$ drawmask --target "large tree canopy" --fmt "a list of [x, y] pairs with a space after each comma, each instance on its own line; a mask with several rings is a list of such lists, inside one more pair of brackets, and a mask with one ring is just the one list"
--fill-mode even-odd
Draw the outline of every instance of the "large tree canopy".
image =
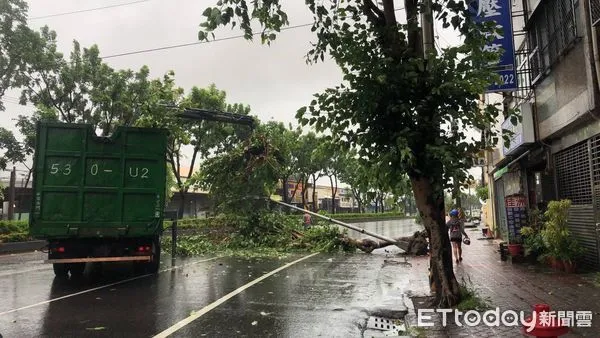
[[[306, 0], [314, 19], [312, 29], [317, 38], [307, 56], [307, 61], [316, 62], [328, 55], [334, 59], [344, 74], [343, 83], [316, 95], [312, 102], [299, 110], [297, 116], [301, 123], [313, 125], [319, 131], [330, 131], [334, 141], [345, 143], [357, 149], [361, 158], [377, 165], [386, 175], [378, 175], [391, 182], [400, 180], [405, 174], [409, 176], [418, 208], [429, 236], [431, 247], [431, 264], [438, 305], [455, 305], [460, 297], [459, 287], [453, 272], [449, 240], [444, 220], [444, 189], [452, 179], [464, 181], [467, 169], [471, 166], [471, 156], [485, 146], [482, 142], [467, 137], [466, 130], [473, 128], [483, 130], [494, 122], [499, 112], [494, 106], [486, 106], [479, 100], [486, 87], [497, 79], [488, 66], [499, 56], [482, 48], [489, 39], [492, 25], [482, 26], [471, 21], [466, 1], [433, 0], [433, 15], [447, 27], [451, 26], [462, 35], [465, 44], [444, 49], [441, 53], [424, 50], [420, 22], [431, 20], [432, 13], [417, 0], [405, 0], [403, 9], [396, 7], [393, 0], [386, 0], [376, 3], [371, 0], [329, 1]], [[255, 33], [253, 28], [259, 23], [262, 42], [271, 43], [282, 28], [290, 23], [279, 0], [259, 1], [219, 0], [216, 7], [206, 8], [199, 38], [206, 39], [220, 25], [239, 26], [249, 40]]]
[[[2, 98], [8, 88], [10, 88], [15, 77], [20, 71], [23, 65], [22, 50], [28, 42], [26, 38], [30, 31], [26, 24], [27, 16], [27, 2], [20, 0], [2, 0], [0, 3], [0, 99]], [[0, 100], [0, 111], [4, 111], [5, 108], [2, 101]]]
[[193, 180], [209, 190], [219, 210], [233, 212], [240, 214], [250, 215], [268, 206], [269, 199], [274, 192], [278, 181], [285, 169], [286, 162], [287, 144], [280, 134], [282, 125], [273, 121], [262, 125], [257, 121], [258, 126], [247, 138], [228, 151], [219, 154], [205, 161], [198, 172], [194, 175]]

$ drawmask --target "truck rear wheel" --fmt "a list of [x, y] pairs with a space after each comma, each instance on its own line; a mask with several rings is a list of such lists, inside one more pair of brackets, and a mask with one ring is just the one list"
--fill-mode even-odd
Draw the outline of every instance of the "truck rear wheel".
[[147, 264], [147, 269], [148, 273], [157, 273], [159, 269], [160, 261], [161, 250], [160, 241], [159, 237], [157, 237], [153, 240], [152, 251], [152, 261], [148, 263]]
[[59, 278], [65, 279], [68, 278], [68, 273], [69, 269], [67, 265], [68, 264], [58, 263], [53, 263], [53, 269], [56, 277]]
[[71, 274], [71, 277], [81, 277], [83, 274], [85, 269], [86, 263], [71, 263], [73, 264], [69, 264], [69, 270]]

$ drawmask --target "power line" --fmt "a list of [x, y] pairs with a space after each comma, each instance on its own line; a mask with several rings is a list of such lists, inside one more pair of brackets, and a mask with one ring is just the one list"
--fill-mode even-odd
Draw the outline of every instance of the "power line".
[[[173, 49], [215, 42], [244, 38], [246, 35], [242, 34], [238, 35], [211, 40], [205, 41], [198, 41], [190, 43], [172, 45], [154, 48], [139, 50], [117, 54], [110, 55], [106, 56], [101, 56], [102, 59], [105, 59], [119, 57], [138, 54], [164, 50]], [[285, 27], [280, 30], [282, 31], [294, 29], [311, 26], [314, 24], [310, 23], [308, 24], [304, 24], [292, 26]], [[260, 35], [260, 31], [252, 34], [253, 36]]]
[[8, 104], [18, 105], [31, 108], [35, 108], [35, 106], [29, 103], [27, 103], [24, 105], [23, 106], [20, 102], [20, 99], [15, 97], [4, 95], [0, 100], [4, 101], [3, 102], [3, 103]]
[[[105, 56], [101, 56], [102, 59], [107, 59], [112, 58], [146, 53], [164, 50], [186, 47], [208, 43], [237, 39], [246, 37], [242, 34], [238, 35], [211, 40], [205, 41], [199, 41], [188, 43], [166, 46], [127, 52]], [[281, 31], [289, 30], [294, 29], [311, 26], [314, 24], [312, 23], [302, 24], [281, 28]], [[260, 31], [252, 34], [252, 36], [261, 35]], [[396, 11], [404, 10], [404, 7], [393, 10]]]
[[150, 1], [152, 0], [140, 0], [136, 1], [131, 2], [118, 4], [99, 7], [87, 9], [73, 11], [53, 14], [34, 17], [28, 18], [28, 20], [35, 20], [54, 17], [69, 15], [87, 12], [89, 12], [107, 9], [131, 5]]

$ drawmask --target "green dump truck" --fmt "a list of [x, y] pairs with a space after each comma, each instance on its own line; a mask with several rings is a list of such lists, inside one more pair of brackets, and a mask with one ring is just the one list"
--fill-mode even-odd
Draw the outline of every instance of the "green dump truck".
[[166, 163], [167, 131], [162, 129], [118, 127], [110, 137], [98, 137], [92, 125], [57, 123], [38, 123], [37, 128], [36, 151], [34, 157], [33, 202], [30, 218], [30, 234], [35, 238], [48, 240], [48, 263], [52, 263], [57, 277], [75, 276], [83, 273], [86, 262], [104, 262], [133, 261], [136, 267], [151, 273], [158, 271], [160, 259], [160, 237], [162, 230], [166, 188]]

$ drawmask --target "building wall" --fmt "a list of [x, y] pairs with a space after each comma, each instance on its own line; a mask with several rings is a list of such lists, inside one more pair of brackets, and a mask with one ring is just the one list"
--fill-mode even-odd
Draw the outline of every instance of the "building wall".
[[[524, 0], [528, 8], [527, 39], [528, 57], [534, 104], [537, 142], [529, 147], [529, 154], [518, 162], [524, 194], [533, 194], [529, 200], [530, 205], [533, 200], [540, 209], [550, 199], [570, 198], [574, 205], [569, 214], [569, 227], [571, 232], [588, 251], [584, 260], [588, 266], [599, 266], [598, 241], [594, 218], [599, 218], [598, 205], [594, 205], [594, 180], [600, 182], [600, 176], [596, 178], [591, 169], [595, 163], [600, 163], [600, 151], [594, 156], [594, 150], [600, 149], [600, 138], [590, 138], [600, 133], [600, 121], [593, 119], [592, 112], [596, 111], [598, 91], [593, 64], [594, 57], [588, 32], [590, 23], [589, 15], [586, 11], [587, 1], [551, 0]], [[509, 195], [511, 188], [504, 184], [501, 188]]]
[[[201, 217], [206, 216], [207, 212], [211, 212], [212, 204], [208, 194], [204, 193], [187, 193], [185, 199], [184, 209], [183, 213], [183, 217]], [[166, 206], [165, 209], [168, 210], [178, 210], [180, 204], [181, 198], [179, 194], [174, 194], [172, 198]]]
[[545, 139], [562, 130], [566, 127], [575, 122], [593, 108], [588, 88], [586, 67], [581, 66], [586, 64], [584, 43], [580, 40], [573, 49], [565, 56], [564, 60], [559, 63], [553, 68], [551, 73], [540, 82], [535, 88], [537, 113], [539, 124], [539, 135], [541, 139]]
[[[571, 17], [569, 11], [572, 7], [567, 7], [561, 12], [553, 16], [548, 11], [553, 3], [569, 4], [569, 1], [546, 0], [535, 4], [536, 8], [530, 8], [529, 28], [528, 35], [531, 58], [539, 62], [532, 64], [532, 81], [535, 93], [535, 104], [538, 123], [539, 139], [556, 138], [575, 125], [595, 107], [595, 95], [594, 74], [592, 66], [593, 53], [586, 27], [589, 23], [588, 15], [585, 11], [583, 1], [575, 1], [572, 13], [575, 20], [575, 25], [568, 21], [564, 21], [557, 31], [553, 34], [548, 33], [555, 28], [552, 24], [558, 20], [566, 20]], [[541, 33], [547, 33], [548, 37], [539, 38]]]

